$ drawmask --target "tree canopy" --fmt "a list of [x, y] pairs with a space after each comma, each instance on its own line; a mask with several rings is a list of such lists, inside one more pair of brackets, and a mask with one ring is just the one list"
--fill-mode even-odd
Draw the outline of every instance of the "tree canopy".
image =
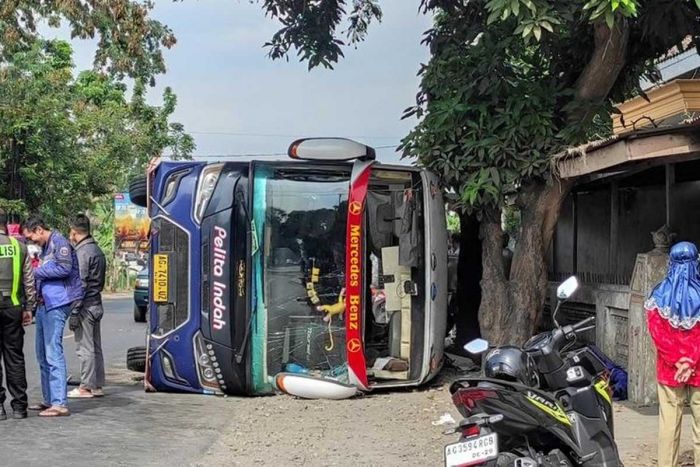
[[168, 121], [175, 107], [176, 97], [169, 88], [165, 90], [161, 107], [146, 104], [144, 82], [137, 81], [129, 101], [125, 85], [109, 75], [94, 71], [83, 71], [74, 76], [71, 47], [67, 42], [37, 40], [31, 46], [8, 57], [8, 62], [0, 66], [0, 203], [5, 208], [15, 214], [38, 210], [52, 220], [64, 220], [70, 215], [90, 207], [96, 198], [123, 188], [129, 176], [142, 170], [147, 159], [168, 147], [176, 157], [188, 157], [194, 149], [193, 139], [183, 131], [182, 125]]
[[98, 47], [95, 57], [95, 67], [118, 77], [126, 76], [152, 81], [153, 77], [166, 71], [161, 49], [172, 47], [177, 40], [169, 28], [148, 16], [154, 5], [154, 0], [93, 0], [89, 1], [79, 0], [3, 0], [0, 4], [0, 61], [7, 61], [18, 51], [30, 49], [40, 37], [39, 26], [43, 24], [51, 27], [68, 26], [72, 38], [98, 39]]
[[[403, 154], [413, 156], [442, 176], [447, 185], [458, 190], [466, 206], [477, 207], [502, 203], [505, 195], [516, 191], [525, 181], [549, 176], [551, 155], [565, 147], [609, 134], [612, 105], [639, 92], [639, 78], [658, 79], [653, 61], [689, 35], [700, 38], [699, 0], [568, 0], [422, 0], [415, 3], [422, 12], [434, 15], [434, 27], [426, 32], [424, 42], [432, 51], [431, 61], [420, 69], [422, 81], [416, 105], [407, 109], [405, 116], [417, 115], [421, 122], [402, 142]], [[267, 44], [271, 58], [285, 57], [293, 49], [310, 67], [331, 65], [343, 57], [343, 47], [363, 40], [372, 21], [383, 19], [379, 0], [298, 2], [294, 0], [263, 0], [265, 12], [283, 25]]]
[[[687, 37], [700, 38], [700, 0], [419, 0], [415, 4], [423, 13], [432, 15], [434, 23], [423, 39], [432, 52], [429, 62], [420, 67], [421, 82], [416, 103], [405, 111], [405, 116], [417, 116], [418, 124], [402, 141], [401, 150], [441, 176], [445, 186], [459, 194], [463, 212], [471, 213], [470, 222], [479, 224], [481, 247], [482, 268], [467, 276], [472, 280], [481, 276], [479, 315], [482, 332], [495, 342], [521, 341], [531, 335], [544, 303], [547, 286], [546, 257], [561, 205], [573, 183], [569, 180], [556, 180], [551, 157], [567, 147], [610, 134], [612, 105], [641, 92], [640, 78], [659, 79], [656, 60]], [[283, 25], [268, 44], [270, 57], [279, 59], [294, 50], [311, 66], [330, 66], [343, 56], [343, 46], [363, 40], [371, 23], [382, 18], [379, 0], [327, 1], [263, 0], [265, 11]], [[507, 211], [517, 210], [520, 223], [511, 267], [506, 269], [502, 260], [504, 206], [513, 204]], [[473, 227], [462, 221], [462, 238], [473, 238]], [[465, 244], [460, 253], [467, 255]]]
[[688, 36], [699, 34], [698, 10], [694, 2], [647, 2], [640, 12], [633, 0], [594, 0], [587, 2], [492, 0], [482, 3], [473, 1], [437, 14], [434, 28], [425, 37], [434, 54], [422, 73], [422, 83], [417, 105], [408, 110], [407, 115], [417, 114], [423, 119], [403, 143], [404, 152], [419, 157], [424, 164], [442, 174], [447, 183], [459, 191], [466, 205], [476, 208], [503, 204], [505, 195], [515, 193], [524, 183], [550, 176], [551, 156], [564, 148], [590, 139], [608, 136], [613, 105], [641, 91], [640, 78], [657, 79], [654, 60]]

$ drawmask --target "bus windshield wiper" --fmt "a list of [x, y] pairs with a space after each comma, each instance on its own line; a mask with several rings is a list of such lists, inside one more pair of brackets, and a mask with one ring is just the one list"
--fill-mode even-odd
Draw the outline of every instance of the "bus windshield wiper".
[[[258, 250], [257, 235], [254, 223], [252, 218], [250, 215], [243, 193], [239, 191], [236, 194], [236, 200], [243, 209], [246, 222], [250, 228], [252, 248], [251, 249], [251, 257]], [[250, 316], [246, 324], [246, 328], [243, 340], [240, 347], [234, 354], [235, 359], [237, 364], [241, 364], [243, 360], [250, 332], [255, 311], [251, 310]]]

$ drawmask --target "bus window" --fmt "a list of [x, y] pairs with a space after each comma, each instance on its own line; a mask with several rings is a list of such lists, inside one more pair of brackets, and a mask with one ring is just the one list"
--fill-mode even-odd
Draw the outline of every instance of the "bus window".
[[[273, 170], [265, 185], [264, 233], [262, 237], [264, 289], [264, 298], [266, 313], [266, 371], [269, 377], [290, 369], [326, 376], [342, 377], [346, 373], [344, 315], [337, 304], [343, 301], [345, 262], [345, 232], [347, 216], [348, 173], [313, 173], [297, 170]], [[327, 312], [320, 308], [325, 305]]]

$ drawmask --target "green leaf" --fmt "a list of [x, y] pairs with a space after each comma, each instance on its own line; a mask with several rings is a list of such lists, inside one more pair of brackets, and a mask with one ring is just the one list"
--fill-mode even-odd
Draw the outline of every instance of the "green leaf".
[[514, 16], [518, 17], [520, 12], [520, 0], [513, 0], [511, 3], [511, 9], [512, 11]]
[[591, 19], [594, 20], [602, 16], [609, 7], [609, 4], [605, 1], [607, 0], [602, 0], [601, 2], [591, 15]]
[[554, 17], [546, 15], [546, 16], [541, 17], [540, 20], [549, 22], [550, 23], [556, 25], [560, 25], [561, 23], [562, 22], [558, 19]]
[[486, 6], [487, 10], [491, 11], [494, 10], [499, 10], [503, 8], [508, 0], [490, 0], [487, 4]]
[[551, 24], [545, 21], [539, 23], [540, 26], [545, 29], [552, 33], [554, 32], [554, 30]]
[[613, 28], [615, 19], [614, 18], [614, 14], [612, 10], [610, 10], [606, 12], [605, 19], [607, 26], [611, 29]]
[[535, 26], [533, 29], [533, 34], [537, 41], [540, 41], [542, 35], [542, 31], [540, 27], [539, 26]]
[[587, 10], [596, 7], [602, 1], [600, 0], [591, 0], [591, 1], [584, 5], [583, 10]]
[[695, 0], [696, 5], [700, 10], [700, 0]]
[[501, 13], [497, 10], [495, 10], [491, 12], [487, 19], [487, 25], [493, 24], [493, 23], [499, 19]]

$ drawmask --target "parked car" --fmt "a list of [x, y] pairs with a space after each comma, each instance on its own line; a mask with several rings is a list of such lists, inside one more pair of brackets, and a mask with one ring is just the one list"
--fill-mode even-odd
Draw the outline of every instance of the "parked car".
[[149, 290], [149, 272], [148, 268], [144, 268], [137, 274], [134, 291], [134, 322], [146, 322]]

